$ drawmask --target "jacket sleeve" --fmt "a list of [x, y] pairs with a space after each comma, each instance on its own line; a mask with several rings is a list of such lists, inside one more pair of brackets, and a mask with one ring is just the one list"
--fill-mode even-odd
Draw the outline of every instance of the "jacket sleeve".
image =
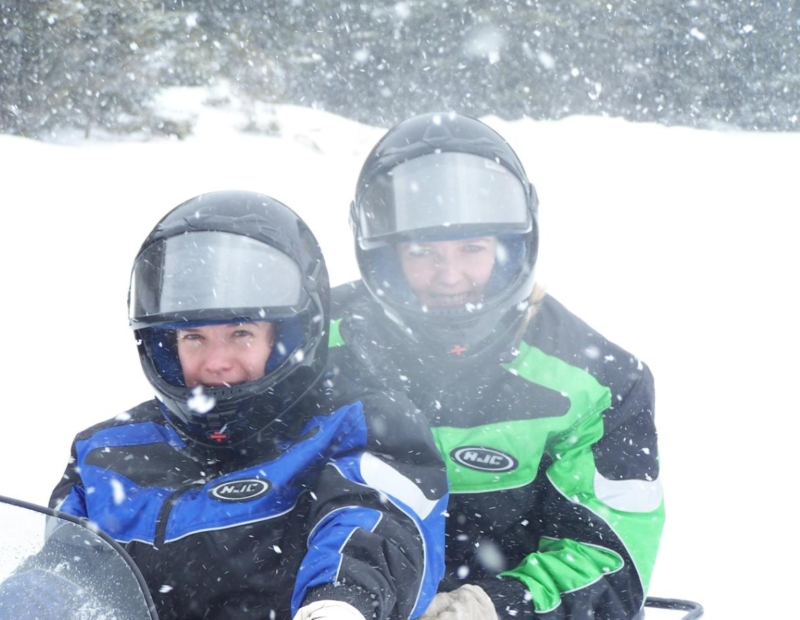
[[77, 517], [88, 517], [85, 499], [85, 490], [77, 464], [77, 454], [75, 442], [73, 442], [70, 458], [62, 478], [53, 490], [49, 503], [49, 507]]
[[[376, 393], [364, 396], [352, 405], [353, 422], [342, 434], [341, 449], [337, 450], [314, 485], [308, 537], [308, 550], [298, 574], [292, 601], [292, 612], [311, 602], [328, 599], [342, 600], [356, 607], [368, 619], [405, 619], [420, 616], [432, 599], [444, 572], [444, 521], [448, 498], [445, 468], [425, 419], [402, 394]], [[348, 442], [356, 447], [345, 447]]]
[[654, 414], [653, 380], [649, 370], [642, 364], [637, 378], [625, 394], [615, 395], [610, 392], [606, 406], [597, 406], [598, 414], [585, 416], [567, 432], [554, 437], [548, 447], [548, 456], [541, 467], [538, 483], [540, 501], [536, 517], [541, 536], [537, 551], [529, 555], [515, 568], [502, 574], [505, 578], [484, 583], [501, 617], [556, 619], [588, 617], [599, 619], [631, 619], [642, 609], [648, 587], [664, 522], [664, 509], [660, 482]]

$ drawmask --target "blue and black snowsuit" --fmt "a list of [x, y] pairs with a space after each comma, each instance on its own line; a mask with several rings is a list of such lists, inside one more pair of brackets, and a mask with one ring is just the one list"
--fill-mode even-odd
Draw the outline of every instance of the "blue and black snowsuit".
[[277, 421], [258, 444], [238, 453], [201, 452], [185, 443], [163, 417], [156, 401], [150, 401], [77, 435], [65, 476], [53, 492], [50, 506], [90, 520], [123, 545], [143, 572], [162, 620], [173, 618], [289, 619], [303, 604], [326, 599], [344, 600], [359, 609], [367, 619], [403, 619], [420, 615], [431, 601], [444, 570], [444, 515], [448, 497], [445, 469], [425, 420], [404, 396], [378, 392], [343, 395], [333, 390], [329, 380]]

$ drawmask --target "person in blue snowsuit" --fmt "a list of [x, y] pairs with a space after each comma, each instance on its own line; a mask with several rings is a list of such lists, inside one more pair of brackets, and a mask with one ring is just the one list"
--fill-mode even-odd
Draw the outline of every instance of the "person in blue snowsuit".
[[66, 472], [52, 494], [51, 507], [88, 519], [124, 546], [143, 573], [161, 618], [341, 620], [404, 619], [420, 616], [432, 600], [444, 571], [444, 516], [448, 498], [445, 468], [425, 419], [404, 395], [381, 390], [369, 392], [325, 374], [328, 347], [329, 287], [325, 263], [311, 230], [288, 207], [266, 196], [247, 192], [214, 192], [186, 201], [161, 220], [145, 241], [134, 263], [129, 294], [129, 317], [145, 374], [157, 397], [77, 435]]

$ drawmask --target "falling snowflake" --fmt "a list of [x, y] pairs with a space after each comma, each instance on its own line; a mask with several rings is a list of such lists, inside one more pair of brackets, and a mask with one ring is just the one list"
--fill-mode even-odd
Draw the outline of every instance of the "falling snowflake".
[[205, 394], [202, 386], [197, 386], [192, 390], [192, 394], [187, 402], [189, 409], [201, 414], [205, 414], [211, 411], [214, 407], [216, 403], [214, 398]]
[[545, 51], [539, 51], [537, 54], [537, 59], [544, 69], [550, 70], [554, 68], [556, 63], [555, 59], [552, 55]]
[[707, 38], [707, 36], [697, 28], [692, 28], [689, 33], [690, 35], [700, 41], [705, 41]]
[[591, 359], [595, 359], [599, 358], [600, 354], [600, 349], [596, 346], [592, 345], [584, 348], [584, 354]]
[[112, 496], [114, 504], [117, 506], [121, 505], [126, 499], [126, 493], [124, 488], [122, 484], [119, 480], [111, 478], [110, 483], [112, 490]]
[[507, 568], [507, 564], [506, 557], [501, 547], [492, 541], [484, 540], [476, 553], [476, 560], [486, 569], [492, 573], [499, 573]]
[[394, 9], [395, 14], [399, 19], [404, 20], [410, 16], [411, 12], [411, 8], [407, 2], [399, 2], [395, 4]]

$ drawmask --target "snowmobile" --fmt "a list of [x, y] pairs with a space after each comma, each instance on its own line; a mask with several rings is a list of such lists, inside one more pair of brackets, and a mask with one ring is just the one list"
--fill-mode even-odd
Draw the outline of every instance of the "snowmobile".
[[0, 620], [158, 620], [154, 603], [140, 571], [120, 545], [86, 520], [21, 501], [0, 496]]
[[[0, 496], [0, 620], [158, 620], [156, 609], [141, 572], [123, 548], [89, 521], [22, 501]], [[663, 610], [685, 612], [680, 620], [696, 620], [704, 614], [700, 604], [684, 600], [649, 597], [645, 604], [647, 620], [677, 620], [676, 615]]]

